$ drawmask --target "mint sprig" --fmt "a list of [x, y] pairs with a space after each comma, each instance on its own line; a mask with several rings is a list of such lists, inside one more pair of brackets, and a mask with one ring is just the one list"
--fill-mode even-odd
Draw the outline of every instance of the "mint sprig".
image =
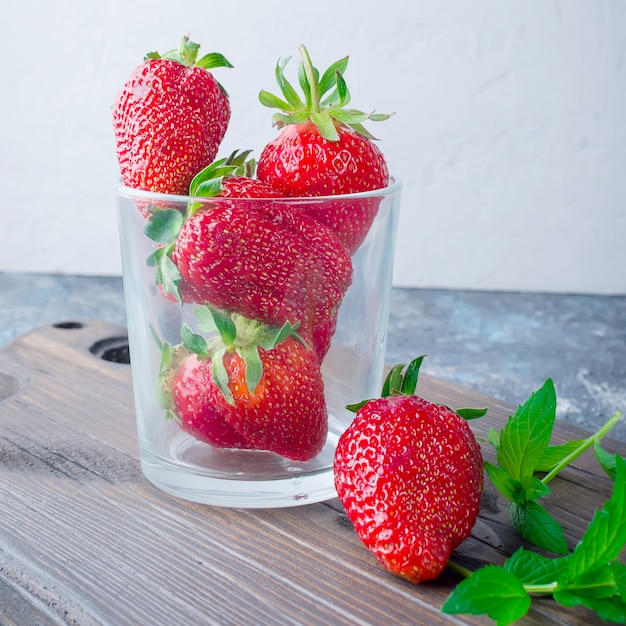
[[[487, 438], [496, 451], [497, 466], [485, 460], [485, 468], [491, 481], [498, 491], [509, 500], [509, 511], [512, 524], [517, 533], [537, 547], [558, 554], [567, 554], [568, 546], [561, 525], [538, 500], [550, 494], [549, 482], [565, 467], [600, 440], [620, 419], [621, 414], [617, 413], [595, 434], [585, 439], [571, 441], [561, 445], [550, 446], [556, 415], [556, 394], [552, 380], [548, 378], [541, 388], [531, 394], [527, 401], [510, 417], [500, 433], [491, 428]], [[537, 477], [537, 473], [546, 473], [542, 478]]]
[[468, 577], [459, 584], [447, 599], [441, 609], [445, 613], [454, 614], [465, 613], [477, 615], [486, 614], [502, 626], [510, 624], [524, 616], [528, 611], [534, 596], [551, 596], [558, 603], [567, 607], [582, 605], [594, 611], [600, 618], [626, 625], [626, 565], [619, 562], [619, 556], [626, 543], [626, 460], [617, 454], [615, 460], [615, 479], [612, 494], [601, 509], [595, 513], [583, 536], [571, 554], [553, 560], [520, 547], [502, 566], [488, 565], [472, 573], [457, 565], [451, 564], [453, 569]]

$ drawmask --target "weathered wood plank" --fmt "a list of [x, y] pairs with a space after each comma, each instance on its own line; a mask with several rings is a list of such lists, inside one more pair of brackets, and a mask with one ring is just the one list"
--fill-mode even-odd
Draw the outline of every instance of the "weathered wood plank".
[[[486, 618], [444, 616], [438, 609], [457, 579], [447, 573], [433, 583], [414, 586], [383, 571], [360, 543], [337, 500], [290, 509], [252, 510], [225, 509], [184, 502], [162, 493], [147, 482], [139, 469], [129, 366], [100, 360], [88, 350], [96, 341], [125, 333], [123, 328], [92, 322], [77, 330], [46, 327], [18, 339], [0, 352], [0, 371], [4, 378], [0, 416], [0, 591], [2, 623], [39, 624], [347, 624], [488, 624]], [[554, 484], [554, 506], [573, 545], [590, 515], [606, 498], [611, 486], [591, 460], [582, 459]], [[502, 561], [518, 542], [509, 525], [504, 503], [488, 488], [474, 536], [459, 549], [458, 557], [472, 564]], [[418, 390], [427, 397], [456, 407], [489, 404], [490, 415], [473, 426], [482, 435], [489, 426], [500, 427], [513, 409], [496, 400], [423, 376]], [[536, 603], [523, 624], [595, 624], [593, 616], [583, 609], [565, 612], [549, 601]], [[569, 437], [570, 430], [558, 426], [560, 435]], [[626, 446], [615, 445], [624, 454]]]

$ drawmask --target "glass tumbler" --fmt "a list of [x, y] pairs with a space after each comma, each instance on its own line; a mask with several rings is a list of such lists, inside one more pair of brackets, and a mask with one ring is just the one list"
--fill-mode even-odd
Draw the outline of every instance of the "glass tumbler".
[[373, 192], [328, 197], [251, 199], [183, 197], [137, 190], [120, 185], [116, 189], [130, 353], [141, 468], [148, 481], [176, 497], [210, 505], [249, 508], [289, 507], [323, 501], [336, 496], [332, 477], [335, 444], [354, 416], [345, 406], [380, 395], [389, 313], [395, 240], [402, 183], [393, 180], [387, 188]]

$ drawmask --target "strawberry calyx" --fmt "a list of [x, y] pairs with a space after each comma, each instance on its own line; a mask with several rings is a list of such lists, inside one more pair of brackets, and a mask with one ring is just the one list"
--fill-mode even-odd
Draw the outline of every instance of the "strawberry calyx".
[[339, 141], [338, 127], [348, 127], [360, 135], [371, 140], [375, 139], [362, 124], [367, 121], [384, 121], [394, 114], [368, 113], [352, 108], [346, 108], [350, 101], [350, 94], [343, 75], [347, 67], [349, 57], [347, 56], [330, 65], [320, 77], [319, 71], [313, 65], [307, 50], [303, 44], [299, 49], [302, 59], [298, 72], [298, 80], [302, 93], [303, 99], [285, 76], [285, 69], [291, 57], [278, 61], [275, 71], [276, 79], [282, 94], [282, 98], [263, 90], [259, 94], [260, 103], [270, 108], [276, 108], [282, 111], [273, 115], [273, 125], [280, 129], [289, 124], [303, 124], [309, 121], [313, 123], [324, 138], [330, 141]]
[[235, 313], [224, 311], [205, 305], [194, 310], [199, 327], [208, 337], [195, 332], [189, 324], [184, 323], [181, 328], [181, 344], [190, 353], [196, 354], [200, 360], [211, 360], [211, 373], [218, 387], [228, 403], [233, 405], [234, 401], [229, 384], [229, 377], [224, 364], [224, 356], [230, 352], [236, 352], [245, 364], [245, 379], [249, 394], [253, 396], [263, 376], [263, 365], [259, 350], [272, 350], [291, 336], [308, 348], [307, 344], [297, 331], [299, 324], [285, 323], [282, 327], [270, 326]]
[[[180, 288], [181, 276], [176, 264], [172, 261], [171, 256], [179, 233], [186, 219], [192, 215], [203, 204], [189, 201], [185, 211], [171, 208], [153, 210], [147, 219], [144, 229], [144, 234], [159, 245], [147, 258], [147, 264], [156, 268], [156, 284], [162, 287], [164, 293], [182, 304], [183, 300]], [[236, 176], [253, 176], [257, 163], [249, 157], [251, 150], [240, 151], [235, 150], [227, 157], [216, 160], [197, 174], [190, 184], [189, 196], [198, 197], [217, 197], [223, 190], [222, 182], [224, 178]]]
[[251, 150], [241, 151], [235, 150], [227, 157], [215, 160], [205, 168], [196, 174], [190, 183], [189, 196], [206, 197], [214, 197], [220, 194], [223, 190], [222, 182], [224, 178], [238, 176], [253, 177], [256, 169], [256, 160], [248, 158], [252, 151]]
[[212, 69], [218, 67], [223, 67], [232, 68], [233, 66], [221, 53], [213, 52], [206, 54], [197, 60], [200, 44], [190, 41], [188, 36], [184, 36], [178, 49], [168, 51], [162, 55], [155, 51], [150, 52], [145, 55], [144, 60], [155, 59], [160, 59], [177, 61], [183, 65], [190, 66], [200, 67], [206, 70]]
[[[408, 365], [400, 364], [393, 366], [388, 373], [384, 381], [381, 393], [381, 398], [393, 396], [415, 396], [419, 373], [421, 366], [426, 355], [421, 355], [411, 361]], [[452, 409], [446, 405], [442, 405], [458, 414], [462, 418], [468, 420], [480, 418], [487, 413], [488, 408], [466, 408]], [[348, 405], [345, 408], [355, 413], [373, 399], [368, 399], [357, 403]]]

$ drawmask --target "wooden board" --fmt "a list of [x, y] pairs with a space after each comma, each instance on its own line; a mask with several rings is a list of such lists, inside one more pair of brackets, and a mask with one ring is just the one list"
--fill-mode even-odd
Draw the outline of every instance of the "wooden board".
[[[438, 609], [458, 580], [449, 572], [433, 583], [413, 585], [383, 571], [357, 538], [338, 500], [288, 509], [254, 510], [216, 508], [182, 501], [159, 491], [144, 479], [139, 467], [129, 365], [100, 358], [103, 352], [123, 347], [126, 329], [96, 321], [44, 327], [14, 340], [0, 351], [0, 624], [175, 624], [179, 625], [222, 624], [491, 624], [484, 617], [444, 616]], [[564, 525], [569, 544], [575, 545], [593, 512], [610, 494], [611, 484], [588, 453], [552, 483], [554, 495], [548, 505]], [[510, 528], [505, 502], [487, 487], [480, 518], [471, 537], [459, 548], [456, 557], [473, 568], [484, 562], [501, 562], [520, 544]], [[489, 406], [488, 416], [472, 424], [476, 433], [484, 436], [491, 425], [499, 429], [514, 409], [498, 400], [422, 375], [418, 389], [421, 396], [453, 406]], [[593, 624], [599, 621], [585, 609], [564, 610], [549, 600], [537, 601], [522, 624]], [[581, 436], [581, 431], [559, 423], [557, 437], [562, 440]], [[625, 445], [607, 441], [606, 448], [626, 454]], [[489, 446], [484, 446], [485, 458], [494, 459]]]

